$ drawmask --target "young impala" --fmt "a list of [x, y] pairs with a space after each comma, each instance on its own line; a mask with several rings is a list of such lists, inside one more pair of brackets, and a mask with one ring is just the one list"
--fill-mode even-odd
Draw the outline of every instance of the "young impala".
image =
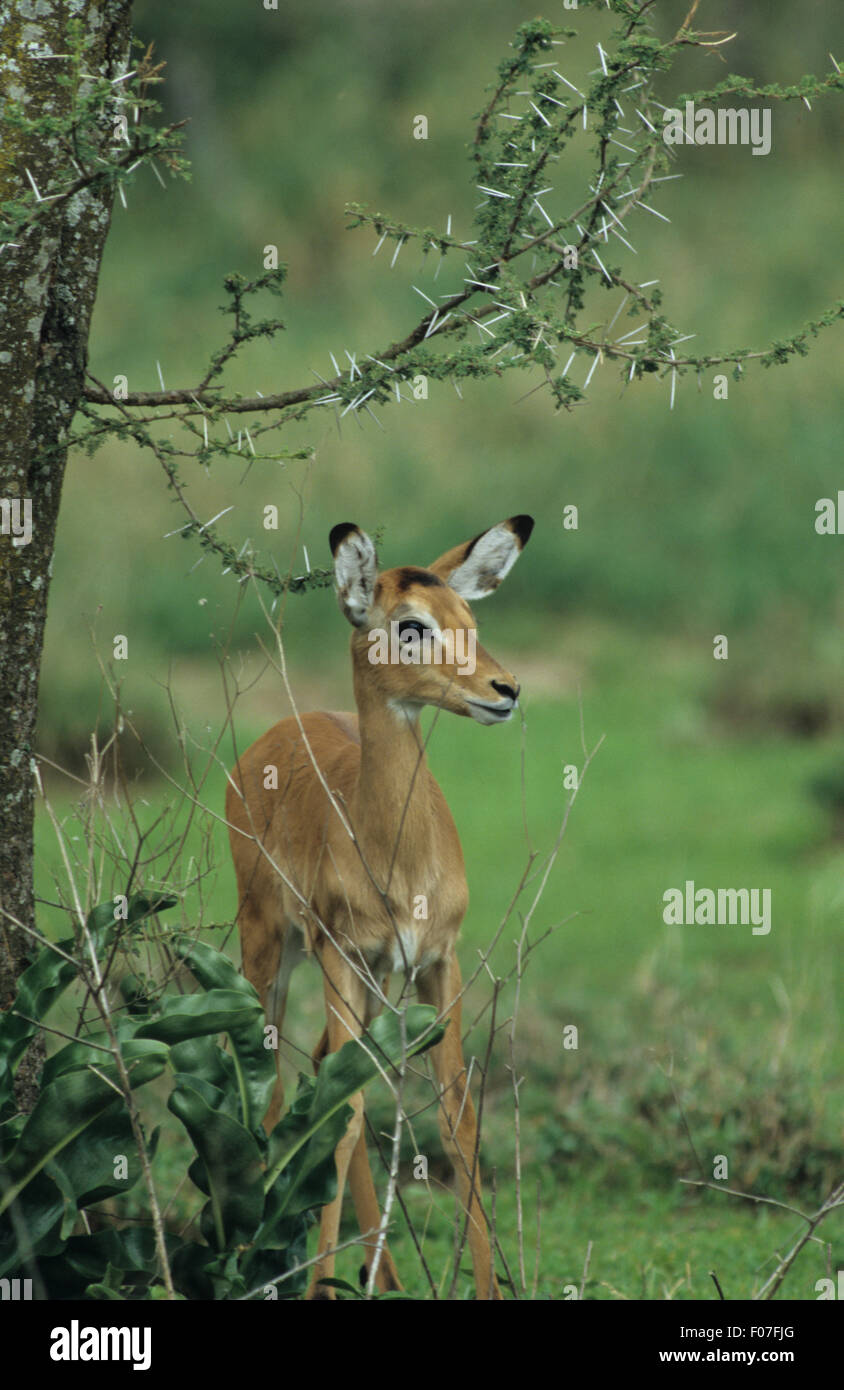
[[[469, 1237], [478, 1299], [500, 1298], [481, 1202], [474, 1107], [468, 1089], [461, 1039], [461, 978], [455, 947], [469, 897], [459, 837], [443, 794], [427, 767], [419, 716], [426, 704], [491, 725], [506, 722], [517, 704], [518, 681], [479, 645], [469, 601], [489, 596], [511, 569], [534, 528], [531, 517], [515, 516], [452, 549], [426, 568], [400, 567], [377, 573], [374, 543], [356, 525], [341, 523], [330, 534], [338, 604], [353, 628], [351, 647], [357, 713], [313, 713], [281, 720], [240, 757], [228, 783], [226, 807], [238, 884], [243, 967], [281, 1037], [290, 974], [307, 954], [315, 957], [323, 973], [327, 1026], [314, 1059], [361, 1035], [380, 1007], [367, 978], [385, 990], [391, 971], [407, 970], [420, 998], [450, 1022], [432, 1057], [439, 1085], [440, 1131], [454, 1170], [459, 1199], [469, 1214]], [[365, 1143], [361, 1094], [352, 1100], [353, 1115], [336, 1152], [337, 1195], [323, 1210], [318, 1254], [308, 1298], [334, 1297], [319, 1281], [332, 1277], [344, 1188], [348, 1178], [362, 1234], [379, 1228], [380, 1216]], [[392, 1259], [383, 1247], [375, 1278], [381, 1290], [401, 1288]], [[284, 1100], [280, 1074], [265, 1125], [276, 1124]], [[365, 1247], [368, 1272], [378, 1243], [373, 1235]], [[414, 909], [424, 901], [427, 917]]]

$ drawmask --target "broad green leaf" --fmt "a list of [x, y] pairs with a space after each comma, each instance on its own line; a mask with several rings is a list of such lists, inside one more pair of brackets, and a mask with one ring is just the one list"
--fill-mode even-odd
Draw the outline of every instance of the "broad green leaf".
[[[47, 1014], [79, 972], [78, 960], [88, 961], [86, 944], [70, 938], [56, 944], [58, 949], [47, 946], [42, 948], [33, 963], [18, 979], [16, 998], [11, 1007], [0, 1015], [0, 1119], [14, 1110], [13, 1079], [20, 1060]], [[99, 956], [114, 929], [123, 924], [114, 920], [114, 904], [110, 901], [97, 906], [88, 916], [87, 927]], [[129, 899], [127, 924], [135, 925], [153, 912], [164, 910], [178, 902], [174, 897], [150, 897], [137, 893]], [[18, 1014], [37, 1022], [28, 1022]]]
[[115, 919], [113, 898], [107, 900], [93, 909], [87, 920], [89, 931], [102, 931], [116, 925], [133, 927], [151, 915], [168, 910], [177, 905], [179, 899], [171, 895], [136, 893], [129, 897], [127, 907], [127, 915], [125, 919], [119, 918]]
[[218, 1256], [207, 1265], [206, 1272], [211, 1281], [215, 1300], [239, 1299], [248, 1291], [239, 1264], [239, 1255], [234, 1252], [226, 1252]]
[[273, 1231], [273, 1246], [261, 1249], [255, 1242], [244, 1254], [241, 1260], [241, 1267], [248, 1292], [255, 1290], [252, 1301], [263, 1301], [266, 1297], [266, 1286], [273, 1282], [280, 1300], [298, 1298], [306, 1289], [311, 1271], [301, 1270], [283, 1279], [279, 1278], [307, 1261], [307, 1237], [309, 1222], [303, 1215], [281, 1223]]
[[222, 989], [240, 992], [244, 998], [259, 1004], [259, 1012], [248, 1019], [226, 1027], [232, 1047], [232, 1060], [236, 1069], [241, 1108], [241, 1119], [247, 1128], [254, 1131], [260, 1126], [269, 1104], [276, 1079], [274, 1052], [265, 1046], [264, 1017], [254, 987], [241, 976], [227, 957], [204, 943], [178, 938], [174, 946], [175, 953], [182, 958], [206, 991]]
[[207, 1083], [224, 1093], [237, 1091], [237, 1074], [231, 1056], [222, 1050], [213, 1036], [201, 1036], [173, 1045], [170, 1052], [170, 1058], [174, 1071], [200, 1077]]
[[271, 1099], [277, 1076], [274, 1050], [265, 1047], [264, 1015], [262, 1010], [256, 1019], [230, 1027], [228, 1033], [232, 1049], [232, 1058], [236, 1067], [243, 1122], [251, 1131], [259, 1130]]
[[120, 1103], [122, 1098], [106, 1081], [90, 1072], [79, 1071], [62, 1076], [42, 1091], [15, 1147], [6, 1160], [6, 1177], [9, 1184], [0, 1199], [0, 1212], [4, 1211], [14, 1197], [54, 1158], [76, 1139], [93, 1121], [110, 1107]]
[[[348, 1100], [380, 1072], [374, 1058], [389, 1075], [391, 1063], [401, 1058], [401, 1019], [391, 1011], [376, 1018], [361, 1042], [351, 1040], [335, 1053], [327, 1055], [321, 1063], [310, 1107], [303, 1117], [304, 1123], [284, 1128], [289, 1115], [284, 1117], [270, 1137], [269, 1160], [265, 1186], [268, 1191], [305, 1143], [309, 1145], [308, 1163], [297, 1167], [296, 1186], [305, 1180], [308, 1170], [323, 1162], [327, 1153], [333, 1151], [333, 1130], [320, 1134], [330, 1118], [347, 1105]], [[406, 1054], [408, 1058], [423, 1052], [440, 1041], [445, 1031], [444, 1023], [432, 1027], [437, 1013], [430, 1005], [409, 1005], [405, 1012]]]
[[183, 1241], [170, 1258], [171, 1273], [175, 1287], [184, 1296], [193, 1301], [209, 1301], [214, 1299], [214, 1287], [207, 1271], [216, 1258], [215, 1252], [206, 1245], [195, 1241]]
[[[125, 1107], [115, 1106], [106, 1111], [89, 1125], [76, 1141], [66, 1148], [44, 1168], [75, 1208], [81, 1209], [110, 1197], [128, 1192], [143, 1174], [129, 1115]], [[160, 1130], [156, 1130], [145, 1146], [151, 1160], [154, 1156]], [[124, 1157], [127, 1174], [125, 1178], [114, 1177], [116, 1161]]]
[[[49, 1084], [60, 1076], [73, 1071], [88, 1069], [92, 1065], [107, 1075], [115, 1076], [115, 1064], [110, 1052], [103, 1052], [88, 1045], [84, 1042], [69, 1043], [50, 1057], [45, 1064], [42, 1073], [42, 1086]], [[168, 1062], [168, 1049], [165, 1044], [151, 1038], [137, 1039], [129, 1038], [120, 1042], [121, 1055], [134, 1083], [133, 1068], [138, 1062], [158, 1059], [161, 1065], [155, 1075], [159, 1073]], [[95, 1039], [98, 1043], [107, 1034], [98, 1034]]]
[[210, 1190], [210, 1205], [216, 1248], [221, 1252], [250, 1241], [261, 1220], [264, 1203], [261, 1154], [254, 1137], [232, 1117], [211, 1108], [193, 1086], [178, 1084], [169, 1097], [168, 1107], [183, 1123], [204, 1165]]
[[189, 996], [165, 995], [158, 1001], [163, 1011], [159, 1016], [141, 1025], [136, 1032], [137, 1038], [154, 1038], [169, 1044], [181, 1042], [185, 1039], [227, 1031], [255, 1020], [262, 1012], [257, 996], [250, 1000], [240, 991], [224, 989], [213, 989]]
[[206, 991], [218, 988], [239, 990], [247, 997], [251, 999], [257, 998], [254, 988], [249, 981], [242, 976], [228, 957], [207, 944], [184, 936], [179, 936], [173, 942], [171, 948], [176, 956], [183, 960]]
[[288, 1112], [273, 1131], [271, 1153], [301, 1149], [300, 1140], [304, 1134], [310, 1138], [294, 1162], [282, 1170], [267, 1193], [263, 1220], [255, 1237], [255, 1245], [276, 1245], [284, 1222], [326, 1205], [336, 1196], [337, 1185], [335, 1151], [346, 1129], [353, 1110], [344, 1103], [325, 1118], [317, 1133], [313, 1133], [310, 1115]]
[[[59, 1076], [42, 1090], [35, 1107], [29, 1116], [16, 1145], [6, 1159], [5, 1176], [8, 1184], [0, 1197], [0, 1214], [42, 1168], [63, 1153], [95, 1120], [112, 1106], [123, 1104], [123, 1096], [113, 1087], [117, 1072], [113, 1064], [102, 1068], [102, 1077], [91, 1071], [74, 1071]], [[133, 1086], [140, 1086], [161, 1073], [165, 1064], [166, 1050], [161, 1050], [152, 1056], [145, 1056], [130, 1064], [129, 1071]]]
[[[88, 1285], [102, 1282], [108, 1267], [121, 1271], [124, 1290], [128, 1286], [142, 1293], [157, 1272], [158, 1264], [152, 1227], [130, 1226], [119, 1231], [110, 1226], [90, 1234], [73, 1236], [66, 1242], [60, 1255], [38, 1259], [39, 1271], [50, 1299], [82, 1299]], [[178, 1237], [165, 1232], [165, 1242], [171, 1262], [179, 1243]]]
[[[52, 1256], [62, 1250], [61, 1228], [66, 1205], [58, 1186], [42, 1171], [24, 1188], [0, 1218], [0, 1277], [24, 1271], [24, 1263], [32, 1254]], [[2, 1181], [0, 1191], [6, 1186]]]

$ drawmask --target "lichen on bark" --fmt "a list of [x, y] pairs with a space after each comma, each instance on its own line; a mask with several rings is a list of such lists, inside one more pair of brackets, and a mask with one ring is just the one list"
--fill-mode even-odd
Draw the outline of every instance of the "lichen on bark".
[[[32, 954], [32, 938], [22, 928], [34, 928], [32, 839], [34, 810], [32, 751], [51, 564], [71, 424], [82, 393], [91, 316], [112, 208], [113, 186], [106, 181], [87, 188], [34, 223], [0, 253], [0, 498], [32, 499], [32, 542], [14, 547], [11, 536], [0, 535], [0, 975], [0, 1008], [10, 1007], [17, 979]], [[85, 64], [109, 79], [126, 70], [129, 50], [131, 0], [20, 0], [0, 16], [0, 103], [18, 102], [28, 115], [67, 115], [72, 89], [56, 82], [66, 52], [69, 21], [80, 20], [90, 41]], [[0, 167], [0, 200], [17, 197], [31, 182], [43, 189], [67, 159], [60, 137], [38, 136], [16, 123], [6, 123]], [[36, 1101], [44, 1042], [38, 1042], [21, 1063], [15, 1090], [20, 1108], [29, 1111]], [[111, 126], [102, 123], [103, 149], [111, 137]]]

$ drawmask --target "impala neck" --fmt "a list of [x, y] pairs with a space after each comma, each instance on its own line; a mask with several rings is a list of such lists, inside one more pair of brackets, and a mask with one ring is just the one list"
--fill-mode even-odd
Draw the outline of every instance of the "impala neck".
[[376, 688], [369, 674], [371, 667], [364, 671], [356, 659], [354, 667], [354, 691], [358, 710], [361, 745], [360, 769], [352, 807], [354, 827], [372, 867], [379, 863], [388, 870], [395, 857], [394, 869], [412, 857], [417, 864], [429, 854], [432, 836], [429, 779], [418, 710], [406, 714], [400, 709], [391, 708], [382, 692]]

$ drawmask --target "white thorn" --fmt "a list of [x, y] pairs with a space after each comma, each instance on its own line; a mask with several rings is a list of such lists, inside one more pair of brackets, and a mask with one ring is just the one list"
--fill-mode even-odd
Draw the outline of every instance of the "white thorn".
[[554, 75], [580, 96], [584, 98], [584, 93], [555, 69], [554, 70]]
[[617, 339], [617, 343], [621, 344], [625, 342], [643, 329], [646, 325], [637, 325], [634, 329], [630, 330], [624, 335]]
[[200, 534], [223, 516], [234, 509], [233, 505], [224, 509], [213, 517], [198, 529]]
[[595, 247], [591, 247], [592, 253], [600, 268], [608, 282], [608, 283], [612, 284], [612, 278], [607, 271], [594, 248]]
[[634, 205], [648, 211], [653, 215], [669, 223], [670, 223], [670, 219], [661, 213], [640, 201]]

